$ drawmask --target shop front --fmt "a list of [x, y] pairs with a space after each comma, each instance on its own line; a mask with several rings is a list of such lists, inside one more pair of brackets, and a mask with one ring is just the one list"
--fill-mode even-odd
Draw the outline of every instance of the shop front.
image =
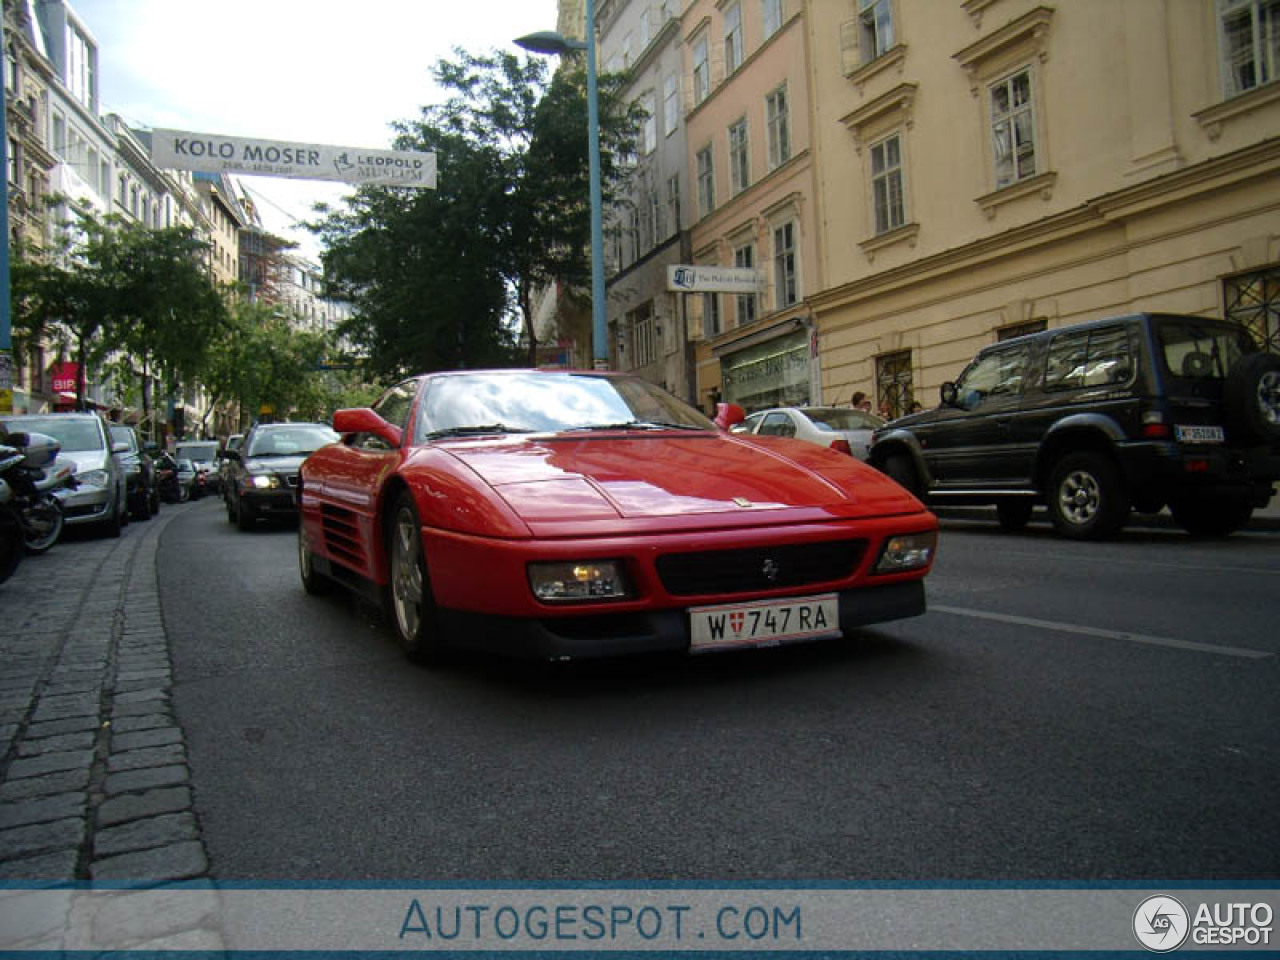
[[804, 320], [796, 318], [783, 325], [760, 331], [748, 337], [718, 345], [714, 351], [720, 362], [722, 400], [740, 405], [746, 412], [781, 406], [801, 406], [810, 404], [815, 398], [815, 361], [810, 327]]

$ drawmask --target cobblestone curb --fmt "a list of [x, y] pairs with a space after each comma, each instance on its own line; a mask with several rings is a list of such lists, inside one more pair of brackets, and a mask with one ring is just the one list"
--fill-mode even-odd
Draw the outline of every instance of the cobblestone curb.
[[[0, 689], [0, 884], [9, 889], [5, 913], [14, 917], [13, 890], [26, 884], [122, 884], [155, 886], [207, 878], [209, 866], [192, 797], [184, 734], [171, 708], [172, 667], [159, 601], [156, 559], [159, 537], [178, 512], [171, 507], [147, 522], [128, 525], [119, 539], [79, 539], [59, 544], [47, 554], [27, 558], [12, 579], [0, 587], [5, 616], [0, 628], [0, 656], [5, 664]], [[28, 917], [24, 931], [6, 930], [5, 948], [70, 949], [88, 943], [86, 930], [111, 930], [112, 946], [172, 939], [201, 943], [200, 949], [221, 949], [219, 933], [208, 925], [216, 906], [194, 918], [135, 918], [132, 926], [73, 915], [70, 889], [65, 912], [42, 910]]]

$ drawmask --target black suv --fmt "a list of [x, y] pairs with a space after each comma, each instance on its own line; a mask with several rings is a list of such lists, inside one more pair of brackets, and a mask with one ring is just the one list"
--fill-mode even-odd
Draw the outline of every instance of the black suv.
[[1132, 510], [1155, 513], [1167, 505], [1178, 523], [1195, 536], [1223, 536], [1241, 527], [1271, 496], [1280, 471], [1280, 355], [1261, 351], [1240, 324], [1195, 316], [1140, 314], [1078, 324], [1000, 342], [981, 351], [955, 382], [942, 384], [940, 407], [893, 421], [876, 432], [868, 460], [929, 504], [995, 504], [1002, 526], [1015, 530], [1027, 524], [1035, 503], [1045, 503], [1058, 533], [1075, 539], [1102, 539], [1119, 532]]

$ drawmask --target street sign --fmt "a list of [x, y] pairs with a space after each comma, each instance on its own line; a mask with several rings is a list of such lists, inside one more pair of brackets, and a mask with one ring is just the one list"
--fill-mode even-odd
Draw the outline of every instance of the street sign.
[[672, 265], [667, 267], [668, 275], [668, 290], [679, 292], [718, 292], [747, 294], [759, 292], [765, 286], [762, 272], [754, 269], [699, 265]]
[[434, 189], [436, 185], [436, 155], [425, 152], [369, 149], [238, 137], [155, 128], [151, 136], [151, 160], [158, 168], [343, 182], [358, 185], [395, 186]]

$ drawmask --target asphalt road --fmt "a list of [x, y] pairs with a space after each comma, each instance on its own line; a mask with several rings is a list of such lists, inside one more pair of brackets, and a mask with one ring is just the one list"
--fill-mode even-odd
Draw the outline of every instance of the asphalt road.
[[1106, 545], [1066, 543], [1040, 527], [1009, 535], [992, 526], [946, 521], [927, 616], [866, 631], [838, 643], [725, 655], [534, 666], [469, 659], [435, 672], [405, 662], [376, 612], [351, 596], [308, 598], [298, 583], [292, 526], [237, 532], [213, 500], [193, 504], [166, 528], [158, 560], [162, 607], [173, 653], [175, 711], [186, 732], [195, 801], [215, 878], [332, 881], [943, 880], [1247, 879], [1280, 876], [1280, 764], [1280, 535], [1262, 532], [1204, 544], [1172, 531], [1133, 531]]

